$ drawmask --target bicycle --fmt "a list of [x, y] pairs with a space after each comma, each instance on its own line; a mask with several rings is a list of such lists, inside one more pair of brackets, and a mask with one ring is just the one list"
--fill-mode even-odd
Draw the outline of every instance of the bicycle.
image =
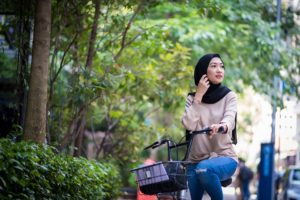
[[[135, 173], [137, 181], [141, 191], [145, 194], [152, 195], [157, 195], [158, 199], [165, 199], [165, 197], [169, 197], [175, 200], [184, 200], [188, 199], [187, 175], [186, 174], [186, 165], [190, 163], [187, 159], [190, 151], [191, 145], [193, 141], [194, 136], [198, 134], [208, 134], [211, 130], [210, 128], [206, 128], [198, 131], [187, 131], [186, 140], [185, 142], [180, 142], [177, 144], [171, 139], [164, 139], [157, 141], [150, 145], [144, 148], [144, 150], [150, 149], [150, 148], [154, 149], [159, 147], [162, 145], [167, 144], [167, 153], [168, 161], [158, 161], [157, 163], [132, 169], [131, 172]], [[184, 156], [182, 160], [178, 160], [178, 148], [186, 145], [186, 151]], [[171, 153], [174, 148], [176, 151], [176, 160], [172, 160]], [[224, 187], [232, 183], [230, 179], [225, 182], [221, 182]], [[219, 134], [224, 132], [223, 128], [218, 129]]]

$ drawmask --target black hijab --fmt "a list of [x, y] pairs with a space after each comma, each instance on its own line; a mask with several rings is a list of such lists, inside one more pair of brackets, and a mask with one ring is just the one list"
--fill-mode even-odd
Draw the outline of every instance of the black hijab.
[[[202, 103], [212, 104], [217, 102], [229, 93], [231, 90], [225, 86], [223, 86], [220, 84], [214, 84], [210, 81], [210, 86], [207, 91], [204, 95], [202, 99]], [[200, 58], [195, 68], [194, 73], [194, 77], [195, 85], [197, 86], [201, 78], [204, 74], [207, 74], [207, 69], [210, 62], [213, 58], [217, 57], [221, 59], [222, 60], [219, 54], [206, 54]], [[232, 132], [232, 140], [233, 144], [237, 144], [237, 135], [236, 130], [237, 114], [235, 117], [235, 126]], [[194, 96], [196, 94], [194, 93], [189, 93]]]
[[[210, 82], [210, 86], [207, 91], [204, 95], [202, 99], [202, 102], [206, 103], [211, 104], [215, 103], [221, 99], [227, 94], [231, 91], [230, 89], [225, 86], [223, 86], [220, 84], [214, 84]], [[204, 74], [207, 74], [207, 69], [211, 60], [216, 57], [220, 58], [222, 60], [219, 54], [207, 54], [202, 57], [199, 60], [196, 66], [194, 71], [194, 75], [195, 85], [197, 86], [199, 82], [199, 81]]]

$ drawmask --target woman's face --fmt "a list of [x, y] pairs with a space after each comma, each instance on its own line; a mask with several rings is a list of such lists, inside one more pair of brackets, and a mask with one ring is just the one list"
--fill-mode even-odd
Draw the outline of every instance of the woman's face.
[[208, 67], [207, 70], [207, 76], [209, 81], [214, 84], [219, 84], [223, 81], [224, 77], [224, 72], [225, 72], [223, 63], [221, 59], [217, 57], [214, 57], [210, 62]]

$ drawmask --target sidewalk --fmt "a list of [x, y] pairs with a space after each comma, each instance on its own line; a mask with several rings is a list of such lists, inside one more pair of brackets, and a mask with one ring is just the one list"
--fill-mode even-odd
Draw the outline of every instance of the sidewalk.
[[[237, 200], [237, 197], [235, 193], [235, 188], [230, 186], [223, 188], [224, 200]], [[127, 192], [123, 193], [123, 197], [118, 198], [118, 200], [132, 200], [136, 199], [136, 196], [134, 192], [132, 191], [125, 191]], [[201, 200], [210, 200], [210, 198], [206, 193]], [[186, 200], [191, 200], [190, 195], [188, 194], [186, 194]]]
[[[224, 199], [225, 200], [237, 200], [237, 198], [235, 192], [235, 188], [230, 186], [226, 187], [221, 189], [223, 189]], [[203, 200], [210, 200], [210, 197], [206, 194], [205, 194], [202, 199]], [[186, 199], [184, 200], [191, 200], [189, 193], [187, 194], [186, 195]]]
[[237, 200], [237, 197], [235, 192], [235, 188], [231, 186], [227, 186], [229, 187], [221, 188], [223, 189], [224, 199], [225, 200]]

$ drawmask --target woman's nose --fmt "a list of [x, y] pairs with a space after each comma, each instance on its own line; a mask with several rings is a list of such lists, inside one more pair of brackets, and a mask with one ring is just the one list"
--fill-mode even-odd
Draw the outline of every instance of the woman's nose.
[[223, 70], [222, 66], [218, 66], [217, 69], [217, 71], [222, 72], [220, 71], [224, 71]]

